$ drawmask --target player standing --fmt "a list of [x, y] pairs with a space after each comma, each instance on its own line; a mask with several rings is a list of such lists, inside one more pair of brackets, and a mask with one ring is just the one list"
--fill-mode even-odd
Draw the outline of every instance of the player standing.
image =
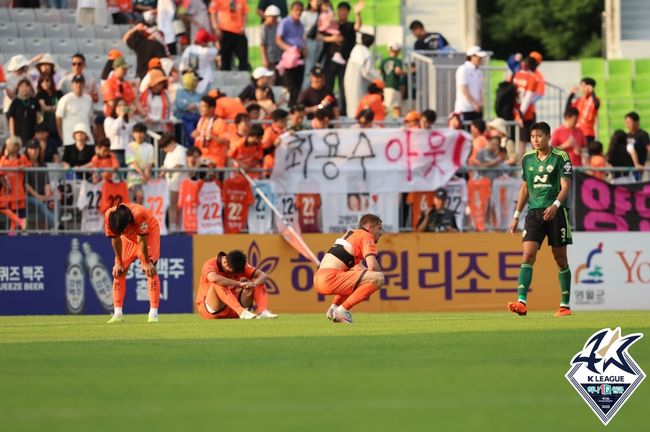
[[[228, 253], [220, 252], [216, 258], [211, 258], [203, 264], [200, 279], [199, 289], [196, 298], [196, 305], [200, 315], [204, 319], [227, 319], [231, 318], [250, 319], [270, 319], [277, 318], [276, 314], [271, 313], [267, 308], [268, 301], [265, 283], [268, 278], [266, 274], [247, 263], [246, 255], [241, 251], [235, 250]], [[248, 310], [254, 303], [261, 312], [256, 315]]]
[[[333, 302], [326, 314], [327, 318], [339, 323], [352, 323], [352, 316], [349, 310], [357, 304], [368, 298], [384, 285], [384, 276], [380, 269], [377, 257], [376, 243], [383, 234], [383, 222], [378, 216], [371, 214], [364, 214], [360, 220], [358, 229], [348, 231], [343, 237], [338, 238], [323, 258], [319, 267], [314, 276], [314, 286], [319, 293], [325, 295], [335, 295]], [[360, 265], [361, 260], [366, 262], [367, 268]]]
[[159, 322], [158, 312], [160, 293], [160, 281], [156, 269], [156, 263], [160, 257], [160, 229], [156, 219], [149, 210], [142, 206], [134, 203], [128, 203], [109, 208], [105, 214], [105, 235], [111, 239], [113, 249], [115, 253], [115, 262], [112, 273], [114, 278], [113, 289], [114, 313], [108, 324], [124, 321], [122, 308], [126, 291], [126, 276], [129, 266], [138, 258], [146, 275], [150, 307], [148, 322]]
[[554, 315], [559, 316], [571, 315], [570, 298], [571, 273], [568, 265], [567, 254], [567, 245], [572, 244], [571, 229], [568, 216], [568, 211], [564, 203], [569, 193], [572, 167], [568, 154], [549, 145], [551, 133], [549, 124], [541, 122], [531, 126], [531, 142], [534, 149], [524, 154], [522, 162], [523, 179], [516, 208], [510, 227], [510, 232], [514, 234], [518, 223], [520, 213], [528, 201], [529, 208], [523, 232], [523, 259], [518, 278], [518, 301], [508, 303], [509, 310], [520, 315], [527, 315], [527, 294], [532, 278], [533, 267], [537, 253], [546, 236], [559, 270], [559, 280], [561, 291], [561, 300], [560, 307]]

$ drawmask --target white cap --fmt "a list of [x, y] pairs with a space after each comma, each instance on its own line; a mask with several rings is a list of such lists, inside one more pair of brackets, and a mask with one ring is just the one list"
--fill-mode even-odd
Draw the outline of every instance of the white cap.
[[46, 53], [42, 55], [40, 60], [36, 63], [37, 65], [42, 64], [51, 64], [55, 66], [56, 68], [57, 64], [56, 61], [53, 56], [49, 53]]
[[87, 124], [82, 122], [78, 122], [74, 127], [73, 131], [73, 135], [78, 132], [84, 132], [89, 139], [91, 135], [89, 128]]
[[6, 67], [7, 71], [9, 72], [13, 72], [17, 71], [22, 68], [30, 65], [30, 62], [21, 54], [12, 57], [8, 63]]
[[360, 29], [359, 28], [359, 33], [361, 33], [366, 34], [371, 36], [375, 36], [375, 30], [373, 26], [366, 25], [362, 25]]
[[395, 43], [390, 44], [389, 48], [393, 51], [397, 51], [401, 50], [402, 47], [400, 43], [399, 42], [395, 42]]
[[472, 46], [466, 51], [467, 56], [473, 56], [484, 57], [488, 54], [486, 52], [482, 50], [480, 46]]
[[258, 67], [253, 71], [252, 76], [252, 78], [256, 80], [261, 78], [264, 77], [270, 77], [274, 76], [274, 72], [266, 68], [262, 67]]
[[266, 16], [274, 16], [276, 17], [281, 15], [281, 11], [280, 11], [279, 7], [278, 7], [274, 5], [270, 5], [265, 9], [264, 14]]

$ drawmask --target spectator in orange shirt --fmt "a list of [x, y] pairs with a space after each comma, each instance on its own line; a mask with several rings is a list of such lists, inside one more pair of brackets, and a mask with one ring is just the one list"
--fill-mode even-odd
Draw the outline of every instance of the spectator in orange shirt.
[[[3, 193], [0, 197], [0, 208], [11, 209], [9, 210], [18, 211], [19, 218], [24, 219], [17, 224], [22, 228], [24, 224], [26, 201], [25, 186], [25, 171], [0, 171], [0, 181], [2, 184]], [[19, 137], [15, 136], [10, 136], [5, 143], [0, 161], [0, 168], [11, 168], [30, 167], [31, 165], [28, 158], [20, 153], [21, 141]]]
[[404, 118], [404, 123], [406, 128], [413, 128], [415, 129], [420, 128], [420, 123], [421, 115], [416, 111], [409, 111]]
[[535, 107], [534, 103], [535, 97], [535, 91], [537, 87], [537, 80], [534, 74], [537, 68], [537, 61], [531, 57], [527, 57], [523, 63], [524, 68], [514, 74], [512, 81], [517, 90], [517, 99], [515, 105], [515, 110], [514, 117], [520, 128], [520, 140], [525, 143], [530, 143], [530, 129], [536, 121]]
[[234, 120], [237, 115], [241, 113], [247, 113], [245, 106], [243, 104], [239, 98], [234, 98], [228, 97], [218, 89], [214, 89], [207, 94], [215, 99], [215, 112], [216, 116], [225, 120]]
[[488, 141], [485, 134], [486, 130], [486, 122], [480, 119], [472, 120], [472, 124], [470, 126], [470, 131], [472, 138], [472, 150], [468, 159], [468, 164], [474, 166], [481, 166], [481, 165], [476, 158], [480, 151], [487, 147]]
[[244, 145], [246, 138], [249, 134], [251, 129], [251, 120], [249, 114], [241, 113], [236, 116], [234, 123], [234, 130], [229, 136], [230, 141], [229, 144], [229, 154], [231, 154], [240, 146]]
[[[261, 141], [264, 134], [263, 128], [260, 125], [256, 124], [250, 127], [250, 131], [246, 137], [243, 143], [233, 150], [231, 152], [229, 156], [236, 161], [237, 161], [242, 168], [248, 171], [262, 168], [263, 151]], [[255, 179], [260, 178], [262, 173], [258, 172], [249, 172], [250, 176]]]
[[222, 70], [232, 70], [233, 55], [237, 56], [239, 70], [250, 70], [250, 66], [248, 62], [248, 42], [244, 30], [247, 21], [248, 5], [246, 0], [212, 0], [209, 7], [210, 18], [212, 29], [216, 37], [220, 41], [221, 47], [221, 62]]
[[114, 101], [118, 98], [124, 99], [131, 111], [140, 110], [136, 104], [136, 93], [131, 83], [127, 82], [125, 79], [129, 66], [123, 57], [118, 57], [113, 62], [113, 72], [111, 76], [102, 83], [102, 92], [104, 103], [104, 114], [109, 117], [113, 110]]
[[572, 166], [574, 167], [583, 165], [583, 155], [586, 162], [587, 143], [581, 130], [576, 127], [579, 113], [577, 109], [573, 107], [568, 107], [565, 112], [563, 124], [553, 131], [551, 138], [550, 144], [554, 147], [565, 151], [570, 158]]
[[209, 96], [203, 96], [199, 104], [199, 111], [200, 117], [196, 129], [191, 133], [194, 140], [194, 145], [201, 150], [202, 157], [206, 158], [213, 162], [217, 168], [221, 168], [225, 167], [227, 158], [228, 146], [228, 140], [222, 136], [225, 132], [226, 126], [224, 121], [215, 117], [215, 109], [216, 103], [215, 99]]
[[[603, 156], [603, 144], [599, 141], [593, 141], [588, 144], [589, 157], [589, 166], [595, 168], [603, 168], [607, 166], [606, 160]], [[607, 173], [603, 171], [588, 171], [588, 174], [602, 180], [604, 180]]]
[[596, 95], [594, 90], [596, 85], [596, 80], [585, 76], [580, 83], [580, 91], [583, 95], [577, 99], [576, 96], [578, 89], [574, 87], [569, 96], [567, 102], [567, 108], [572, 107], [577, 108], [579, 114], [577, 123], [577, 127], [580, 128], [588, 143], [595, 140], [595, 126], [600, 106], [600, 100]]
[[272, 122], [270, 126], [265, 129], [262, 141], [262, 145], [265, 154], [273, 153], [276, 147], [279, 143], [279, 138], [285, 131], [287, 127], [289, 113], [282, 109], [277, 109], [272, 113], [271, 118]]
[[366, 109], [369, 109], [373, 112], [374, 120], [382, 122], [386, 116], [383, 100], [384, 81], [378, 80], [373, 80], [367, 89], [368, 94], [363, 97], [358, 105], [355, 117], [359, 116], [360, 112]]
[[103, 175], [97, 174], [93, 175], [94, 182], [99, 182], [102, 177], [106, 180], [111, 180], [114, 171], [115, 173], [119, 167], [119, 163], [115, 155], [110, 150], [111, 141], [107, 138], [100, 138], [95, 146], [95, 154], [90, 162], [90, 167], [97, 168], [103, 168], [108, 170]]

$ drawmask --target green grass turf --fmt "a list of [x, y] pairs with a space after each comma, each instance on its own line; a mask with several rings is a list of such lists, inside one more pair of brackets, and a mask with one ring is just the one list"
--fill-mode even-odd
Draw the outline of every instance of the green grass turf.
[[[532, 313], [524, 318], [501, 313], [429, 314], [355, 314], [355, 325], [337, 325], [327, 322], [323, 315], [284, 315], [274, 321], [237, 321], [203, 322], [193, 315], [163, 315], [160, 325], [146, 325], [144, 316], [128, 316], [125, 324], [108, 327], [105, 316], [0, 317], [0, 429], [4, 431], [179, 431], [183, 430], [356, 431], [597, 431], [605, 428], [564, 378], [570, 360], [593, 332], [601, 328], [621, 326], [624, 334], [640, 331], [646, 334], [630, 351], [645, 373], [650, 373], [650, 312], [580, 313], [568, 318], [556, 318], [547, 313]], [[628, 431], [645, 429], [650, 398], [650, 381], [644, 382], [610, 423], [609, 430]]]

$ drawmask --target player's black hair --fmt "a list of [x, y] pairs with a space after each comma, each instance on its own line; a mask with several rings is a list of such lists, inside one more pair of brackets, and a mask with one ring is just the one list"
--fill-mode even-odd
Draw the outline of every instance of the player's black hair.
[[246, 255], [240, 250], [234, 250], [229, 252], [226, 256], [227, 261], [232, 268], [234, 273], [243, 273], [247, 260]]
[[133, 220], [133, 215], [131, 211], [127, 206], [123, 205], [118, 205], [116, 209], [109, 215], [109, 226], [112, 232], [117, 235], [121, 235], [127, 227]]
[[201, 96], [201, 101], [207, 104], [209, 107], [214, 108], [216, 105], [216, 99], [210, 96], [206, 95], [202, 97]]
[[422, 22], [418, 20], [415, 20], [410, 23], [409, 28], [410, 30], [421, 29], [419, 28], [424, 28], [424, 26]]
[[545, 135], [550, 136], [551, 134], [551, 129], [548, 123], [544, 122], [540, 122], [536, 123], [531, 127], [530, 132], [532, 133], [533, 130], [538, 130], [545, 134]]
[[281, 109], [277, 109], [272, 112], [271, 117], [272, 121], [274, 122], [281, 121], [287, 119], [289, 114], [286, 110]]
[[264, 130], [262, 126], [258, 124], [253, 124], [250, 129], [249, 136], [257, 137], [261, 138], [264, 134]]
[[574, 117], [578, 117], [579, 116], [579, 112], [577, 108], [573, 107], [567, 107], [564, 113], [564, 118]]
[[349, 2], [345, 1], [338, 3], [337, 9], [341, 9], [343, 8], [348, 10], [349, 11], [351, 10], [351, 6]]
[[603, 144], [599, 141], [593, 141], [588, 144], [588, 151], [590, 156], [598, 155], [602, 155], [603, 151]]
[[368, 109], [363, 109], [365, 110], [360, 111], [357, 117], [357, 120], [366, 119], [364, 120], [368, 123], [372, 123], [374, 119], [374, 114], [372, 110]]
[[536, 59], [532, 57], [526, 57], [528, 58], [524, 59], [524, 65], [525, 63], [527, 69], [532, 72], [535, 72], [538, 66], [538, 63]]
[[249, 115], [250, 115], [251, 112], [255, 111], [259, 111], [261, 110], [261, 106], [259, 104], [255, 103], [252, 103], [246, 107], [246, 110]]
[[591, 85], [593, 87], [597, 86], [596, 85], [596, 81], [592, 78], [588, 77], [586, 77], [582, 79], [581, 82], [587, 85]]
[[361, 36], [361, 41], [363, 46], [369, 47], [373, 45], [375, 41], [375, 36], [362, 33]]
[[301, 112], [305, 111], [305, 106], [302, 104], [295, 104], [290, 107], [290, 113], [292, 114], [296, 112]]
[[633, 121], [637, 123], [640, 121], [640, 117], [638, 113], [633, 111], [628, 113], [625, 116], [625, 118], [629, 118]]
[[363, 228], [366, 225], [377, 225], [382, 224], [382, 222], [381, 218], [373, 214], [368, 213], [362, 216], [359, 222], [359, 228]]
[[474, 119], [472, 122], [472, 126], [473, 126], [482, 134], [485, 132], [486, 128], [486, 124], [484, 120], [480, 119]]
[[145, 123], [139, 122], [134, 125], [132, 131], [135, 132], [146, 133], [147, 131], [147, 127]]
[[426, 118], [431, 124], [434, 124], [437, 118], [437, 115], [435, 111], [431, 109], [425, 109], [421, 114], [421, 116]]

